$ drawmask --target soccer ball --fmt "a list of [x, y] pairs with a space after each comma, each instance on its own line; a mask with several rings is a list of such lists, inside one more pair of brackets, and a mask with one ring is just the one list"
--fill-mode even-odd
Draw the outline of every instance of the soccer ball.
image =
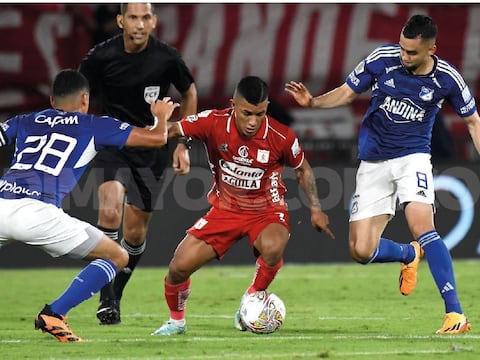
[[244, 297], [240, 309], [240, 318], [244, 326], [250, 331], [257, 334], [266, 334], [275, 332], [281, 327], [285, 319], [286, 311], [284, 303], [276, 294], [268, 292], [264, 290], [255, 292]]

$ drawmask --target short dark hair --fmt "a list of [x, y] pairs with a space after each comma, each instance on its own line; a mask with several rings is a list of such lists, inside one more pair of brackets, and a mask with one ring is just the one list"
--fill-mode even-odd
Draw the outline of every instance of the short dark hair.
[[423, 15], [413, 15], [406, 23], [402, 31], [403, 36], [408, 39], [414, 39], [419, 37], [425, 40], [431, 40], [436, 38], [437, 34], [437, 26], [431, 17]]
[[79, 72], [75, 70], [70, 69], [66, 69], [59, 72], [56, 76], [53, 83], [52, 92], [53, 97], [64, 97], [75, 94], [84, 90], [89, 91], [89, 84], [87, 78]]
[[240, 80], [235, 90], [235, 96], [240, 96], [247, 100], [247, 102], [251, 104], [256, 105], [268, 99], [268, 86], [265, 81], [256, 76], [247, 76]]
[[[129, 3], [120, 3], [120, 13], [122, 16], [125, 15], [128, 9], [128, 7]], [[150, 4], [151, 10], [153, 14], [154, 12], [154, 5], [151, 3], [147, 3]]]

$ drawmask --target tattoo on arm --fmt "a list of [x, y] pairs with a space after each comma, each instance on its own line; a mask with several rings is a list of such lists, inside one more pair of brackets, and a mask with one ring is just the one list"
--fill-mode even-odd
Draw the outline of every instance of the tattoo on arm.
[[317, 190], [316, 181], [310, 168], [307, 169], [302, 167], [296, 170], [297, 180], [306, 196], [308, 200], [311, 207], [316, 207], [321, 208]]

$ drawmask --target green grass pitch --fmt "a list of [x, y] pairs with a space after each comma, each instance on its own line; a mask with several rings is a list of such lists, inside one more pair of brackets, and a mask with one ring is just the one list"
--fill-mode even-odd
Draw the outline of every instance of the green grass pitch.
[[287, 310], [286, 321], [278, 332], [268, 335], [258, 335], [233, 330], [232, 319], [242, 294], [252, 279], [255, 266], [227, 266], [216, 264], [202, 268], [192, 276], [192, 292], [188, 301], [187, 334], [165, 337], [149, 335], [169, 317], [163, 294], [163, 279], [166, 273], [166, 268], [138, 268], [125, 291], [122, 306], [122, 324], [115, 326], [99, 326], [95, 316], [98, 294], [69, 312], [69, 323], [76, 334], [86, 339], [85, 343], [62, 344], [49, 335], [33, 330], [33, 318], [46, 302], [51, 302], [62, 291], [79, 269], [0, 270], [0, 359], [7, 359], [196, 359], [372, 359], [405, 360], [480, 359], [480, 283], [478, 279], [480, 264], [479, 260], [455, 261], [456, 279], [463, 307], [472, 324], [470, 333], [459, 335], [435, 335], [435, 331], [443, 324], [444, 307], [425, 261], [420, 264], [418, 287], [408, 298], [399, 294], [397, 282], [400, 266], [396, 264], [376, 264], [365, 266], [354, 264], [304, 265], [285, 265], [270, 288], [285, 301]]

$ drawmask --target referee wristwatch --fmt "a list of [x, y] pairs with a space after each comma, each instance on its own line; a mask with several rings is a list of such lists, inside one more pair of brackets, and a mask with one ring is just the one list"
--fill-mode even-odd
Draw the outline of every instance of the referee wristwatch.
[[191, 137], [179, 137], [178, 142], [185, 145], [188, 150], [190, 150], [192, 148], [192, 144], [193, 140]]

